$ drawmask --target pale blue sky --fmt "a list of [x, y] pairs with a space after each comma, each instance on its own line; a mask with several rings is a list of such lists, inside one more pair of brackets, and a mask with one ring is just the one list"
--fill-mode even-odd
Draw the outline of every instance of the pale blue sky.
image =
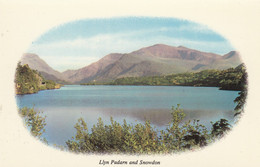
[[28, 52], [37, 54], [53, 68], [61, 72], [70, 69], [77, 69], [90, 64], [110, 53], [127, 53], [149, 46], [156, 44], [165, 44], [173, 46], [183, 46], [194, 49], [223, 55], [234, 49], [225, 38], [207, 28], [206, 26], [200, 25], [189, 21], [170, 18], [158, 18], [136, 17], [126, 17], [124, 18], [100, 19], [89, 19], [76, 21], [61, 25], [50, 30], [35, 40], [27, 51]]

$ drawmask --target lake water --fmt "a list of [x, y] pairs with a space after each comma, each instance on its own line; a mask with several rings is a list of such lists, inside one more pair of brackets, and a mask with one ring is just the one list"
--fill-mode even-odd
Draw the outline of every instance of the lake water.
[[205, 125], [210, 129], [211, 126], [210, 121], [216, 121], [223, 117], [233, 123], [234, 108], [236, 104], [232, 101], [238, 96], [238, 91], [222, 91], [217, 88], [207, 87], [194, 87], [172, 86], [104, 86], [103, 85], [93, 86], [67, 85], [60, 89], [39, 91], [37, 94], [23, 95], [16, 95], [18, 107], [33, 107], [42, 112], [47, 116], [46, 121], [46, 132], [44, 136], [50, 144], [55, 144], [64, 145], [66, 141], [76, 134], [74, 126], [80, 117], [84, 118], [90, 131], [92, 125], [97, 123], [97, 120], [100, 116], [106, 124], [110, 124], [110, 115], [117, 121], [122, 123], [124, 118], [129, 123], [135, 124], [149, 119], [158, 130], [165, 129], [171, 117], [170, 113], [172, 106], [179, 104], [186, 114], [186, 120], [199, 119], [201, 123]]

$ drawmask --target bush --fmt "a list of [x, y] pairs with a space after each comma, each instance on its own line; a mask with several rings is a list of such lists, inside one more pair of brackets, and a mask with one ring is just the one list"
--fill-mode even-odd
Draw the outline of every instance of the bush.
[[[172, 153], [204, 147], [213, 141], [212, 139], [224, 136], [217, 133], [215, 133], [220, 131], [224, 133], [229, 129], [222, 126], [223, 120], [218, 121], [213, 125], [213, 129], [211, 133], [206, 129], [204, 125], [199, 124], [199, 120], [189, 121], [183, 122], [185, 115], [182, 109], [180, 109], [178, 104], [177, 108], [172, 107], [172, 119], [168, 126], [168, 128], [164, 131], [159, 132], [152, 128], [150, 122], [146, 120], [145, 124], [138, 123], [137, 125], [128, 124], [125, 120], [122, 126], [111, 118], [111, 125], [105, 125], [100, 117], [98, 123], [91, 128], [91, 133], [89, 133], [86, 122], [81, 117], [76, 124], [75, 128], [77, 131], [76, 136], [66, 142], [68, 150], [78, 153], [116, 153], [139, 154], [168, 153]], [[229, 125], [226, 120], [226, 125]]]
[[19, 114], [23, 117], [25, 124], [30, 131], [33, 136], [43, 141], [46, 141], [46, 139], [42, 138], [42, 135], [45, 131], [45, 129], [44, 129], [46, 125], [45, 118], [47, 118], [42, 116], [42, 112], [38, 112], [33, 108], [29, 108], [25, 107], [21, 109], [19, 109]]

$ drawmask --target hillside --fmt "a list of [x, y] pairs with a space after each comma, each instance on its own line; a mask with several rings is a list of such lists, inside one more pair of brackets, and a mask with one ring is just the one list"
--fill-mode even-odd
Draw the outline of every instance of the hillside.
[[[195, 86], [214, 87], [218, 87], [222, 90], [236, 90], [240, 91], [246, 88], [247, 82], [247, 76], [246, 69], [243, 63], [235, 68], [231, 68], [223, 70], [205, 70], [198, 72], [189, 72], [185, 73], [175, 74], [160, 76], [155, 76], [133, 77], [128, 77], [120, 78], [108, 83], [103, 84], [110, 85], [140, 85], [163, 86]], [[98, 83], [88, 83], [85, 85], [92, 84], [100, 84]], [[81, 84], [84, 85], [86, 84]]]
[[107, 71], [105, 70], [109, 67], [108, 66], [114, 63], [120, 59], [123, 55], [124, 54], [120, 54], [114, 53], [115, 54], [110, 54], [104, 57], [98, 61], [80, 69], [76, 70], [68, 70], [62, 73], [63, 77], [67, 80], [71, 81], [72, 82], [78, 82], [84, 80], [87, 82], [93, 80], [103, 72], [101, 71]]
[[52, 80], [59, 83], [66, 83], [61, 73], [55, 70], [48, 65], [45, 61], [41, 59], [38, 55], [30, 53], [25, 53], [22, 57], [21, 61], [21, 65], [29, 64], [30, 68], [36, 70], [41, 73], [41, 74], [44, 78], [48, 80]]
[[22, 65], [19, 63], [16, 70], [15, 79], [15, 84], [16, 94], [29, 94], [36, 93], [41, 90], [50, 89], [56, 89], [60, 88], [61, 84], [57, 84], [53, 81], [49, 80], [47, 80], [43, 77], [36, 71], [30, 68], [28, 64]]

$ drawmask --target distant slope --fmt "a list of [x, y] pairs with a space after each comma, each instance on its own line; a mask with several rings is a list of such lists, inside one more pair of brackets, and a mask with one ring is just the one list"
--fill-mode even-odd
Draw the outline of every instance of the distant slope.
[[[129, 77], [119, 78], [111, 82], [105, 83], [108, 85], [135, 85], [168, 86], [195, 86], [218, 87], [222, 90], [234, 90], [241, 91], [245, 89], [247, 84], [247, 75], [245, 66], [242, 64], [235, 68], [231, 68], [223, 70], [205, 70], [198, 72], [191, 72], [176, 74], [167, 75], [159, 76], [155, 76], [133, 77]], [[87, 83], [90, 84], [96, 84], [94, 83]]]
[[29, 68], [36, 70], [41, 73], [42, 76], [48, 80], [52, 80], [59, 83], [66, 83], [61, 73], [55, 70], [48, 65], [45, 61], [41, 59], [38, 55], [30, 53], [26, 53], [22, 55], [21, 64], [23, 65], [27, 64], [31, 67]]
[[222, 56], [221, 59], [218, 59], [213, 62], [212, 63], [207, 65], [208, 66], [201, 67], [200, 70], [211, 69], [217, 69], [221, 70], [222, 69], [226, 69], [231, 67], [235, 68], [237, 66], [242, 63], [242, 62], [239, 56], [238, 52], [234, 51], [232, 51]]
[[98, 76], [104, 71], [106, 71], [107, 67], [112, 64], [119, 60], [123, 55], [124, 54], [113, 53], [104, 57], [98, 61], [89, 65], [78, 70], [68, 70], [62, 73], [62, 74], [66, 80], [68, 80], [72, 82], [80, 82], [78, 81], [87, 82], [93, 80]]

